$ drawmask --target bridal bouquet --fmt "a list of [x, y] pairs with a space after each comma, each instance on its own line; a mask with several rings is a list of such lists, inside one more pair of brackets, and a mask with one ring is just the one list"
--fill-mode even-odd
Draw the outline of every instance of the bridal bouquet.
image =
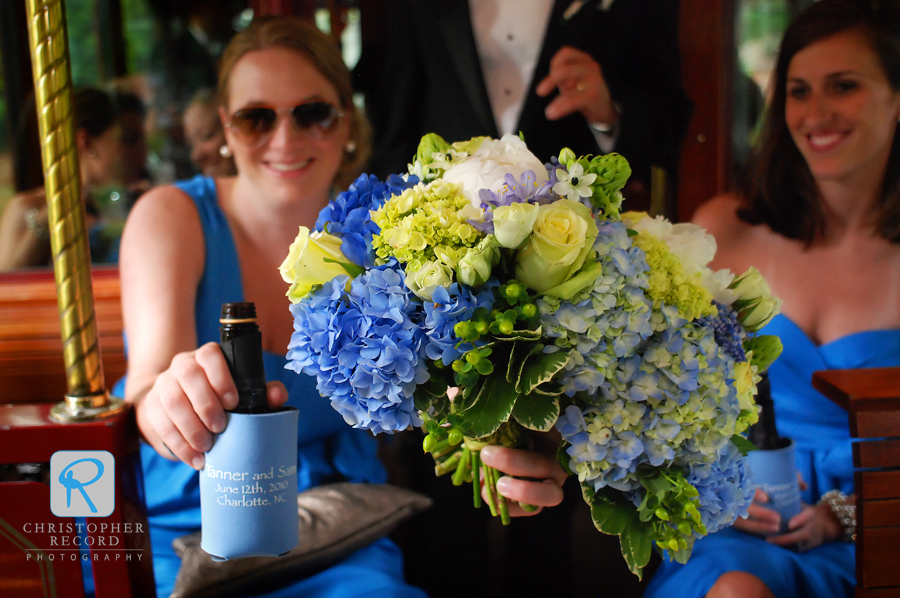
[[427, 432], [423, 448], [434, 456], [437, 474], [451, 473], [456, 484], [472, 481], [475, 506], [480, 506], [482, 481], [490, 510], [508, 520], [506, 499], [496, 492], [497, 472], [480, 461], [479, 452], [485, 445], [526, 446], [531, 432], [560, 432], [559, 461], [579, 479], [597, 529], [618, 536], [630, 569], [639, 576], [654, 544], [682, 563], [688, 558], [695, 539], [731, 524], [750, 504], [753, 492], [744, 458], [749, 445], [741, 435], [758, 418], [754, 398], [758, 376], [780, 353], [778, 338], [754, 335], [780, 308], [756, 270], [738, 276], [708, 268], [716, 242], [699, 227], [621, 211], [622, 189], [631, 169], [620, 155], [577, 157], [567, 148], [545, 166], [518, 137], [478, 138], [451, 144], [436, 135], [425, 135], [407, 174], [382, 180], [364, 175], [322, 210], [314, 233], [302, 227], [280, 271], [290, 287], [295, 329], [289, 348], [289, 368], [316, 377], [318, 390], [350, 425], [380, 434], [420, 426]]

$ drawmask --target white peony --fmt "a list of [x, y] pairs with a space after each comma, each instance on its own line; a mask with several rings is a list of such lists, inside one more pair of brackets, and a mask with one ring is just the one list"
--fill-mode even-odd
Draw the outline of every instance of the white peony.
[[505, 135], [499, 140], [485, 139], [474, 153], [461, 162], [453, 164], [443, 175], [442, 180], [459, 185], [463, 193], [475, 208], [481, 208], [480, 189], [487, 189], [496, 193], [504, 186], [506, 174], [512, 174], [517, 181], [525, 171], [530, 170], [534, 172], [538, 184], [550, 179], [542, 162], [534, 156], [521, 139], [513, 135]]

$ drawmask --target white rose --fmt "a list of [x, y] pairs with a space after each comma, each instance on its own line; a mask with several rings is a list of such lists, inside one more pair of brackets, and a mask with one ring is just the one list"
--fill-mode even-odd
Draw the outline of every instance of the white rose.
[[449, 287], [453, 281], [453, 270], [448, 266], [440, 262], [434, 261], [424, 262], [422, 267], [413, 272], [407, 272], [405, 282], [407, 287], [417, 296], [423, 300], [430, 301], [434, 293], [438, 287]]
[[451, 166], [442, 177], [444, 181], [456, 183], [473, 206], [477, 208], [481, 208], [480, 189], [487, 189], [496, 193], [504, 186], [506, 174], [511, 174], [516, 180], [520, 180], [522, 174], [529, 170], [534, 172], [537, 183], [548, 181], [549, 177], [542, 162], [532, 154], [523, 141], [514, 135], [505, 135], [499, 140], [485, 139], [474, 153], [464, 160]]

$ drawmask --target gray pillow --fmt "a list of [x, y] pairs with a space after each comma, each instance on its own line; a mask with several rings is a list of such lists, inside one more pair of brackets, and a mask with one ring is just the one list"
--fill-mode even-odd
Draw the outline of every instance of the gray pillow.
[[299, 526], [299, 545], [283, 557], [252, 557], [216, 562], [200, 548], [201, 536], [199, 531], [175, 540], [172, 545], [182, 562], [171, 598], [192, 598], [223, 597], [260, 592], [280, 586], [322, 570], [358, 549], [385, 535], [406, 518], [429, 507], [432, 501], [426, 496], [391, 485], [340, 483], [313, 488], [298, 494]]

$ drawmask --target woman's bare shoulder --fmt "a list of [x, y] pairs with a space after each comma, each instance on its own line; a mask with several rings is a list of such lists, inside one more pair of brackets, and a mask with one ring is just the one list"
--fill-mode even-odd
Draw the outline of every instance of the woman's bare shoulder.
[[173, 186], [159, 186], [145, 193], [131, 210], [122, 236], [121, 267], [135, 263], [145, 263], [149, 261], [176, 267], [180, 272], [186, 267], [195, 271], [204, 259], [204, 242], [202, 227], [196, 205], [185, 192]]
[[716, 239], [717, 251], [713, 265], [718, 268], [725, 267], [736, 271], [745, 269], [748, 258], [759, 252], [767, 237], [772, 233], [763, 225], [753, 225], [746, 222], [737, 215], [743, 204], [742, 198], [729, 193], [712, 198], [697, 209], [692, 220], [696, 224], [706, 229]]

